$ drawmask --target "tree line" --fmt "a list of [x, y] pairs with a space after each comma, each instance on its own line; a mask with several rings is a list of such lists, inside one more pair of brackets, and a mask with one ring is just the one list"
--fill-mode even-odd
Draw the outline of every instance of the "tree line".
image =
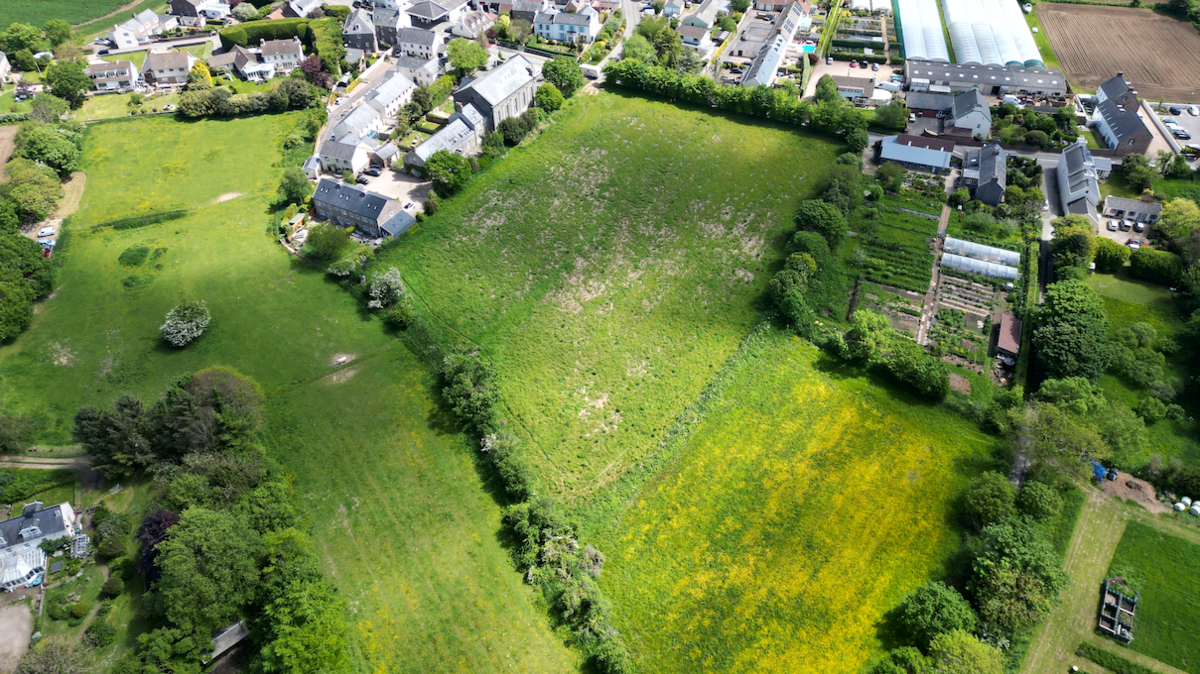
[[[107, 670], [119, 674], [198, 673], [211, 649], [209, 642], [215, 631], [242, 619], [250, 631], [251, 651], [248, 668], [251, 672], [301, 672], [334, 671], [346, 665], [346, 606], [322, 573], [286, 475], [266, 453], [259, 439], [263, 426], [263, 394], [255, 381], [228, 368], [212, 368], [173, 380], [154, 402], [147, 403], [127, 394], [108, 407], [82, 407], [75, 416], [74, 436], [93, 458], [94, 466], [110, 479], [149, 478], [152, 499], [136, 529], [137, 553], [127, 555], [126, 539], [132, 525], [116, 514], [100, 512], [100, 554], [106, 558], [115, 578], [149, 585], [139, 607], [151, 628], [137, 637], [137, 647]], [[77, 672], [96, 671], [87, 653], [48, 644], [46, 650], [68, 660]], [[34, 661], [48, 657], [40, 646], [26, 656]]]

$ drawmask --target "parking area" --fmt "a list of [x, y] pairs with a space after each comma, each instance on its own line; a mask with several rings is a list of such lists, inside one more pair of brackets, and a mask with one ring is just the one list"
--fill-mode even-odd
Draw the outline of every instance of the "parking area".
[[[1173, 120], [1179, 126], [1183, 128], [1191, 135], [1191, 139], [1176, 139], [1181, 147], [1191, 144], [1200, 144], [1200, 115], [1193, 116], [1189, 112], [1189, 104], [1166, 104], [1161, 111], [1160, 120]], [[1171, 107], [1180, 110], [1177, 115], [1170, 112]], [[1200, 106], [1196, 109], [1200, 113]]]
[[[1138, 225], [1128, 222], [1117, 221], [1102, 217], [1098, 230], [1099, 235], [1113, 240], [1122, 245], [1126, 245], [1133, 240], [1140, 245], [1145, 245], [1149, 242], [1147, 238], [1149, 227], [1141, 224], [1142, 232], [1137, 231]], [[1112, 229], [1115, 225], [1116, 229]]]
[[423, 211], [423, 205], [431, 189], [431, 183], [409, 175], [400, 170], [384, 169], [379, 177], [365, 176], [369, 179], [365, 186], [367, 190], [407, 203], [411, 202], [415, 205], [408, 212], [415, 214]]

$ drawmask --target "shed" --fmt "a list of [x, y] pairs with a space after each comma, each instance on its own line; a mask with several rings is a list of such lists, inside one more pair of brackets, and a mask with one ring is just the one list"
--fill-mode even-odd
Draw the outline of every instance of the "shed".
[[1021, 321], [1010, 314], [1006, 313], [1002, 315], [1000, 326], [999, 337], [997, 345], [997, 352], [1008, 356], [1015, 359], [1019, 353], [1022, 325]]

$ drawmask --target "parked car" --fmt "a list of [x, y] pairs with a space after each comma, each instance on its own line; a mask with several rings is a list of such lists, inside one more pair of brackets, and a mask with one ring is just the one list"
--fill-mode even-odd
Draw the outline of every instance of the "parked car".
[[102, 49], [97, 52], [98, 55], [106, 55], [110, 53], [110, 50], [106, 48], [107, 49]]
[[915, 113], [911, 113], [909, 114], [909, 118], [908, 120], [910, 124], [916, 122], [916, 117]]
[[415, 203], [413, 202], [409, 202], [404, 206], [404, 210], [409, 210], [415, 207]]
[[1047, 212], [1050, 208], [1050, 206], [1048, 200], [1044, 202], [1042, 210]]
[[1125, 232], [1131, 231], [1132, 227], [1131, 223], [1127, 220], [1123, 220], [1120, 222], [1119, 229], [1122, 231], [1127, 231]]
[[363, 175], [359, 175], [356, 179], [356, 184], [367, 184], [369, 181], [368, 177]]
[[380, 176], [382, 172], [379, 167], [370, 167], [361, 172], [366, 175], [375, 177]]
[[50, 248], [44, 248], [44, 258], [50, 258], [52, 254], [52, 249]]
[[1022, 7], [1023, 11], [1027, 14], [1031, 13], [1033, 9], [1032, 4], [1027, 2]]
[[51, 226], [41, 228], [38, 232], [37, 237], [41, 238], [54, 236], [55, 232], [55, 228]]
[[1136, 251], [1141, 248], [1141, 243], [1134, 239], [1130, 239], [1126, 245], [1132, 250]]
[[1173, 134], [1177, 139], [1182, 140], [1191, 140], [1191, 136], [1189, 132], [1185, 131], [1178, 131]]
[[56, 239], [47, 239], [45, 240], [39, 240], [39, 244], [40, 243], [44, 249], [49, 249], [53, 248], [56, 244]]
[[345, 103], [347, 99], [343, 96], [338, 96], [335, 100], [335, 106], [339, 106]]
[[857, 60], [852, 60], [849, 64], [850, 69], [851, 68], [856, 68], [858, 67]]
[[874, 71], [878, 71], [880, 66], [876, 63], [872, 63], [871, 66], [871, 70]]
[[1190, 144], [1183, 147], [1182, 150], [1185, 154], [1200, 154], [1200, 144]]
[[1176, 106], [1169, 106], [1168, 109], [1169, 113], [1173, 115], [1178, 115], [1182, 114], [1182, 109]]
[[1118, 231], [1119, 225], [1117, 221], [1110, 219], [1107, 224], [1107, 229], [1110, 231]]
[[831, 65], [835, 62], [832, 56], [828, 56], [826, 60], [826, 65]]
[[1144, 222], [1137, 222], [1134, 227], [1134, 230], [1139, 233], [1145, 232], [1146, 227]]
[[1200, 106], [1192, 105], [1188, 107], [1188, 113], [1192, 116], [1200, 116]]

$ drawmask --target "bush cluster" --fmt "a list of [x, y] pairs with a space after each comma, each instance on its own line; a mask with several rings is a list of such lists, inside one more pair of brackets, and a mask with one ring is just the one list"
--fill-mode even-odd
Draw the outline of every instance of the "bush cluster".
[[304, 80], [296, 78], [288, 78], [281, 81], [277, 88], [268, 92], [253, 92], [246, 94], [235, 94], [229, 89], [224, 87], [191, 89], [182, 93], [179, 99], [179, 113], [186, 117], [253, 115], [268, 112], [281, 112], [289, 110], [306, 109], [319, 101], [319, 96], [313, 91], [314, 87]]

